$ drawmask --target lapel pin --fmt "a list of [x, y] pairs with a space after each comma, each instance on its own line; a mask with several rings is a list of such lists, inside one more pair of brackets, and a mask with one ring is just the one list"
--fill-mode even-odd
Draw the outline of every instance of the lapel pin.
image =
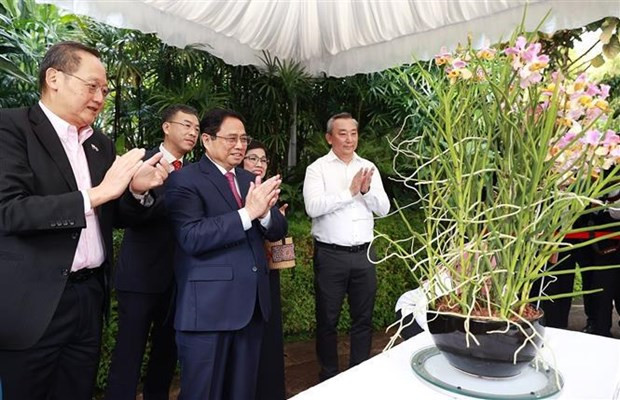
[[91, 143], [91, 147], [94, 151], [98, 152], [99, 150], [99, 149], [96, 145]]

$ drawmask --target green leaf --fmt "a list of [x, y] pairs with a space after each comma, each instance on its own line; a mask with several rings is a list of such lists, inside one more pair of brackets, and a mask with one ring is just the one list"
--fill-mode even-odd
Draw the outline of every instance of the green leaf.
[[14, 77], [26, 83], [31, 83], [31, 77], [26, 73], [20, 70], [16, 65], [3, 55], [0, 55], [0, 72], [5, 73]]
[[603, 45], [603, 54], [604, 54], [606, 58], [611, 59], [615, 58], [619, 53], [620, 55], [620, 42], [616, 33], [611, 38], [607, 44]]
[[610, 41], [615, 30], [617, 24], [617, 20], [613, 18], [607, 18], [601, 26], [602, 32], [600, 36], [600, 41], [604, 44], [608, 44]]
[[125, 145], [126, 140], [125, 135], [120, 135], [116, 138], [115, 145], [116, 154], [121, 155], [125, 153], [127, 151]]
[[605, 59], [602, 54], [599, 54], [599, 55], [592, 59], [591, 61], [591, 65], [596, 68], [598, 68], [602, 66], [605, 62]]

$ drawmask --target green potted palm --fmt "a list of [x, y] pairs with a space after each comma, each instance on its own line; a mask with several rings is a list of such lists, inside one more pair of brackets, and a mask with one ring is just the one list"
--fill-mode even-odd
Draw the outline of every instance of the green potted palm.
[[[391, 144], [396, 152], [394, 165], [409, 167], [398, 176], [415, 194], [425, 215], [423, 226], [414, 228], [405, 221], [410, 237], [397, 239], [378, 234], [390, 242], [387, 257], [399, 257], [406, 262], [424, 289], [428, 306], [428, 326], [437, 346], [453, 366], [477, 375], [499, 377], [513, 376], [536, 355], [544, 334], [538, 301], [590, 293], [582, 291], [550, 296], [545, 293], [545, 285], [554, 274], [575, 272], [549, 269], [551, 258], [561, 258], [573, 246], [564, 242], [565, 234], [577, 231], [572, 224], [584, 213], [599, 211], [607, 206], [601, 199], [615, 189], [620, 138], [609, 126], [608, 87], [589, 83], [584, 73], [572, 79], [549, 69], [549, 57], [541, 53], [541, 46], [523, 34], [515, 34], [508, 44], [480, 50], [467, 46], [452, 52], [442, 50], [431, 67], [419, 64], [415, 83], [410, 75], [403, 73], [400, 80], [419, 104], [424, 116], [423, 128], [410, 135], [403, 131]], [[542, 290], [533, 290], [541, 282]]]

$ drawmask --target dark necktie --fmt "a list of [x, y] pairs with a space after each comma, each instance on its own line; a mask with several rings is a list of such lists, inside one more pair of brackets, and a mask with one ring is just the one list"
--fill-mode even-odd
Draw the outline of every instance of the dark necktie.
[[180, 170], [182, 167], [182, 162], [179, 160], [175, 160], [172, 162], [172, 166], [173, 166], [175, 171]]
[[235, 175], [231, 172], [230, 171], [225, 174], [225, 176], [227, 180], [231, 191], [240, 209], [241, 207], [242, 209], [242, 201], [239, 193], [236, 187], [234, 179]]

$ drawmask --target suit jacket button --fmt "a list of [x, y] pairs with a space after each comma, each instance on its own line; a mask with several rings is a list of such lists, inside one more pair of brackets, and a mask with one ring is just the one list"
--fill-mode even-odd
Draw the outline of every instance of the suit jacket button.
[[71, 226], [75, 225], [75, 223], [72, 219], [70, 222], [69, 220], [69, 225]]
[[66, 220], [64, 220], [62, 225], [64, 226], [68, 226], [69, 224], [70, 223]]
[[69, 270], [70, 269], [66, 268], [61, 270], [61, 274], [64, 276], [68, 276], [69, 272]]
[[56, 227], [56, 223], [55, 222], [51, 222], [50, 225], [52, 227]]
[[71, 238], [75, 240], [79, 238], [79, 236], [77, 232], [75, 232], [71, 234]]
[[257, 270], [258, 270], [256, 266], [253, 266], [252, 269], [253, 272], [257, 272]]

